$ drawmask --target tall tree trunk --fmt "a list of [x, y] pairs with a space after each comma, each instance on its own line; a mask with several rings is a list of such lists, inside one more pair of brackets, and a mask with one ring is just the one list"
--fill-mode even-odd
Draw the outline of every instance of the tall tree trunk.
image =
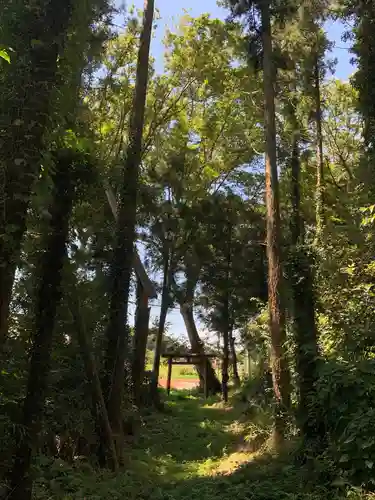
[[228, 397], [229, 367], [229, 328], [226, 326], [223, 331], [223, 348], [222, 371], [222, 397], [224, 402], [228, 402]]
[[169, 249], [166, 247], [164, 258], [163, 279], [162, 296], [161, 305], [158, 328], [155, 345], [153, 365], [153, 376], [151, 386], [152, 399], [157, 402], [157, 392], [159, 376], [162, 344], [168, 310], [170, 303], [169, 293], [170, 287], [170, 279], [171, 267]]
[[282, 300], [282, 277], [280, 243], [280, 228], [279, 195], [276, 146], [275, 101], [274, 83], [276, 74], [273, 62], [272, 35], [270, 17], [270, 0], [262, 0], [261, 9], [263, 49], [264, 93], [266, 153], [265, 155], [266, 171], [267, 241], [268, 273], [268, 297], [270, 324], [272, 374], [275, 399], [275, 426], [274, 431], [275, 445], [278, 446], [283, 440], [284, 436], [288, 410], [290, 406], [290, 379], [285, 346], [286, 340], [285, 317]]
[[[197, 354], [204, 354], [204, 348], [203, 343], [199, 336], [194, 319], [193, 308], [192, 302], [186, 302], [184, 303], [180, 303], [180, 311], [183, 318], [189, 339], [192, 353]], [[214, 394], [221, 392], [221, 385], [217, 377], [210, 361], [208, 359], [207, 364], [207, 385], [209, 393]], [[201, 381], [201, 385], [203, 385], [204, 377], [204, 368], [202, 363], [196, 366]]]
[[223, 305], [223, 349], [222, 372], [222, 395], [224, 402], [228, 402], [229, 363], [229, 347], [231, 323], [230, 304], [230, 300], [231, 288], [230, 284], [231, 278], [231, 250], [232, 230], [232, 226], [229, 220], [227, 227], [228, 231], [228, 235], [226, 252], [225, 275], [226, 287]]
[[[41, 158], [44, 147], [43, 141], [45, 132], [49, 125], [51, 99], [52, 93], [59, 84], [57, 61], [68, 27], [72, 12], [72, 0], [51, 0], [47, 2], [43, 0], [32, 2], [26, 0], [23, 12], [18, 15], [11, 11], [12, 35], [8, 43], [15, 51], [15, 56], [9, 66], [2, 68], [2, 91], [0, 95], [0, 128], [1, 132], [0, 163], [1, 187], [0, 234], [0, 345], [6, 340], [8, 329], [8, 317], [15, 272], [19, 258], [22, 239], [26, 229], [26, 217], [33, 185], [38, 176]], [[7, 23], [7, 9], [2, 14], [3, 22]], [[3, 38], [2, 43], [7, 43]]]
[[323, 144], [322, 121], [320, 73], [320, 63], [318, 53], [318, 46], [316, 49], [316, 58], [314, 68], [314, 81], [315, 87], [314, 91], [315, 103], [315, 110], [316, 116], [315, 120], [316, 124], [316, 191], [315, 195], [316, 201], [316, 232], [315, 243], [318, 244], [320, 242], [324, 225], [324, 157]]
[[73, 186], [71, 180], [70, 164], [63, 160], [59, 160], [56, 165], [56, 171], [54, 177], [54, 187], [53, 202], [50, 209], [51, 217], [45, 248], [39, 264], [39, 280], [35, 303], [34, 322], [34, 333], [26, 395], [24, 403], [22, 422], [25, 432], [20, 436], [12, 472], [12, 490], [9, 496], [10, 500], [31, 500], [32, 486], [32, 479], [30, 473], [30, 465], [41, 424], [50, 368], [52, 341], [56, 313], [61, 297], [61, 285], [63, 264], [66, 252], [65, 244], [68, 236], [69, 218], [71, 213], [73, 200]]
[[234, 385], [238, 387], [241, 383], [239, 374], [238, 370], [238, 366], [236, 350], [235, 345], [235, 339], [233, 335], [233, 328], [232, 325], [229, 331], [229, 340], [231, 355], [232, 365], [233, 377]]
[[249, 347], [247, 347], [247, 369], [248, 373], [247, 374], [249, 379], [253, 378], [252, 377], [252, 360], [251, 351]]
[[291, 119], [292, 119], [294, 131], [292, 141], [291, 172], [291, 188], [292, 218], [291, 223], [292, 247], [291, 278], [293, 301], [294, 305], [293, 310], [294, 329], [296, 348], [296, 369], [299, 394], [298, 415], [298, 423], [303, 436], [310, 450], [315, 446], [318, 451], [324, 441], [325, 431], [322, 415], [322, 410], [319, 406], [316, 390], [316, 384], [318, 376], [318, 358], [319, 354], [317, 338], [317, 331], [315, 317], [315, 301], [311, 268], [308, 256], [303, 246], [304, 230], [303, 220], [301, 216], [300, 195], [300, 170], [299, 133], [297, 120], [295, 114], [295, 107], [293, 107]]
[[129, 141], [123, 171], [123, 177], [117, 223], [116, 239], [113, 258], [111, 266], [111, 286], [109, 319], [106, 331], [107, 345], [105, 364], [104, 390], [107, 397], [107, 409], [111, 427], [117, 439], [117, 449], [122, 448], [122, 418], [121, 411], [125, 380], [125, 362], [129, 336], [127, 322], [129, 293], [133, 256], [133, 250], [135, 234], [138, 182], [142, 148], [142, 138], [148, 80], [149, 56], [154, 10], [154, 0], [145, 0], [143, 27], [141, 35], [138, 56], [135, 88], [129, 134]]
[[299, 140], [299, 133], [297, 128], [298, 126], [294, 108], [292, 111], [293, 114], [291, 118], [294, 130], [292, 140], [291, 172], [291, 201], [292, 209], [291, 228], [292, 244], [295, 246], [303, 244], [303, 221], [301, 217], [300, 188], [300, 163]]
[[[200, 270], [199, 260], [196, 255], [185, 254], [185, 272], [186, 280], [185, 291], [176, 293], [180, 307], [180, 311], [184, 321], [188, 336], [192, 353], [197, 354], [204, 354], [204, 344], [199, 336], [194, 317], [193, 309], [195, 289], [199, 278]], [[221, 392], [221, 385], [216, 375], [211, 362], [207, 359], [207, 388], [209, 393], [214, 394]], [[205, 367], [205, 363], [203, 363], [195, 366], [199, 376], [201, 389], [204, 385]]]
[[137, 288], [137, 306], [135, 322], [134, 344], [132, 366], [133, 393], [135, 404], [139, 406], [141, 405], [141, 397], [142, 385], [144, 378], [146, 360], [147, 342], [149, 326], [150, 309], [148, 305], [148, 297], [140, 281], [138, 279]]
[[112, 470], [118, 472], [118, 463], [115, 445], [109, 421], [104, 399], [100, 380], [97, 369], [90, 337], [87, 332], [85, 324], [83, 320], [76, 287], [74, 286], [71, 293], [68, 297], [68, 303], [76, 332], [81, 354], [84, 364], [87, 380], [91, 386], [92, 399], [95, 409], [95, 420], [99, 420], [97, 428], [99, 431], [98, 437], [99, 441], [104, 437], [106, 446], [106, 455], [108, 454]]

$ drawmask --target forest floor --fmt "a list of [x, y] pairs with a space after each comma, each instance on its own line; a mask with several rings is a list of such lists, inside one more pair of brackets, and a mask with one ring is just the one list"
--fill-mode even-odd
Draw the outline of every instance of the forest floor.
[[350, 493], [334, 489], [331, 485], [331, 479], [324, 478], [321, 471], [312, 470], [294, 463], [290, 456], [275, 458], [261, 446], [262, 434], [258, 443], [244, 441], [244, 436], [251, 434], [252, 424], [241, 407], [224, 405], [215, 398], [207, 401], [188, 395], [187, 391], [174, 391], [168, 401], [164, 413], [153, 412], [143, 418], [139, 436], [134, 442], [128, 444], [126, 465], [123, 472], [115, 476], [107, 472], [98, 472], [86, 464], [68, 468], [66, 464], [56, 462], [48, 471], [50, 478], [38, 481], [35, 493], [38, 499], [89, 500], [275, 500], [337, 500], [347, 498], [354, 500], [375, 499], [354, 491]]

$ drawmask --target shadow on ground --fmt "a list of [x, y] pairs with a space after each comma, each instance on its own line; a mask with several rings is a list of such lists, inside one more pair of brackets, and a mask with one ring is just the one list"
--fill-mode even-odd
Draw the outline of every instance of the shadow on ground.
[[[39, 480], [35, 497], [40, 499], [75, 500], [253, 500], [340, 500], [348, 498], [347, 494], [331, 487], [332, 480], [325, 471], [296, 464], [288, 457], [278, 458], [257, 454], [248, 454], [242, 466], [226, 470], [226, 474], [218, 474], [221, 465], [236, 453], [242, 429], [240, 420], [242, 410], [224, 406], [213, 399], [206, 402], [191, 396], [186, 392], [172, 393], [164, 413], [155, 413], [145, 416], [139, 438], [128, 451], [127, 458], [128, 462], [122, 473], [115, 476], [107, 472], [99, 472], [87, 467], [73, 469], [58, 463], [52, 481]], [[350, 500], [358, 500], [368, 498], [354, 493]]]
[[234, 419], [234, 412], [230, 408], [211, 406], [216, 399], [212, 399], [205, 402], [182, 391], [178, 393], [172, 393], [164, 413], [155, 413], [145, 418], [143, 427], [135, 447], [143, 452], [147, 450], [151, 456], [167, 455], [182, 463], [197, 461], [218, 457], [232, 450], [238, 442], [238, 433], [233, 425]]

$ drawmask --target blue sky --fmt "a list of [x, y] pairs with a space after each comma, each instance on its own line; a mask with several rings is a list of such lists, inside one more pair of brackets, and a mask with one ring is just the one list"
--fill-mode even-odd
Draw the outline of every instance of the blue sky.
[[[154, 38], [152, 44], [152, 54], [155, 59], [156, 68], [158, 72], [162, 72], [163, 66], [163, 53], [164, 55], [163, 40], [164, 34], [166, 27], [171, 28], [178, 23], [179, 19], [185, 12], [194, 17], [208, 12], [212, 17], [216, 17], [224, 20], [228, 14], [228, 10], [222, 8], [217, 6], [216, 0], [155, 0], [157, 8], [161, 17], [157, 22], [157, 28], [154, 32]], [[330, 40], [335, 43], [335, 47], [330, 57], [337, 58], [338, 62], [334, 77], [342, 79], [346, 79], [353, 73], [354, 69], [350, 62], [351, 56], [348, 49], [350, 44], [341, 40], [344, 29], [342, 23], [329, 21], [326, 26]], [[137, 8], [143, 8], [143, 0], [128, 0], [125, 5], [129, 6], [133, 5]], [[122, 0], [117, 0], [118, 4], [122, 3]]]
[[[166, 28], [173, 28], [177, 24], [180, 17], [187, 13], [193, 17], [198, 16], [204, 13], [210, 13], [211, 17], [216, 17], [224, 20], [228, 14], [228, 11], [217, 6], [216, 0], [156, 0], [156, 8], [159, 10], [160, 18], [157, 22], [157, 27], [154, 33], [151, 50], [152, 54], [155, 59], [155, 65], [157, 72], [161, 73], [163, 69], [164, 50], [163, 43], [163, 39]], [[349, 51], [349, 44], [342, 41], [341, 39], [344, 29], [343, 24], [336, 22], [329, 22], [326, 26], [329, 39], [335, 43], [335, 47], [330, 55], [330, 58], [337, 58], [338, 62], [334, 76], [336, 78], [347, 80], [353, 72], [355, 68], [350, 64], [351, 55]], [[182, 319], [178, 310], [176, 309], [170, 312], [167, 320], [170, 325], [170, 332], [179, 336], [181, 335], [186, 336], [185, 329]], [[137, 8], [143, 8], [143, 0], [127, 0], [127, 7], [133, 5]], [[154, 306], [151, 311], [151, 321], [159, 315], [159, 307]], [[122, 24], [120, 19], [115, 22]], [[117, 0], [119, 5], [123, 0]], [[131, 314], [134, 308], [131, 308]], [[160, 303], [157, 299], [156, 303]]]

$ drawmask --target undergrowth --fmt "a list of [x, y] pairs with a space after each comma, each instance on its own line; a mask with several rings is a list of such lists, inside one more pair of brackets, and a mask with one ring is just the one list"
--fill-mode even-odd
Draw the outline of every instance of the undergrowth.
[[116, 476], [107, 471], [98, 471], [86, 463], [78, 462], [73, 466], [57, 460], [39, 459], [37, 466], [39, 477], [35, 486], [35, 498], [43, 500], [74, 500], [78, 499], [103, 500], [127, 499], [132, 500], [225, 500], [229, 498], [236, 500], [341, 500], [348, 498], [352, 500], [369, 500], [375, 497], [343, 485], [338, 486], [326, 463], [317, 463], [306, 465], [298, 464], [291, 453], [275, 457], [267, 451], [264, 445], [269, 432], [271, 419], [266, 411], [258, 412], [252, 408], [252, 419], [249, 419], [249, 405], [237, 397], [233, 406], [226, 406], [214, 398], [206, 402], [187, 393], [172, 393], [163, 413], [152, 413], [143, 417], [142, 426], [138, 439], [128, 445], [127, 462], [122, 472]]

